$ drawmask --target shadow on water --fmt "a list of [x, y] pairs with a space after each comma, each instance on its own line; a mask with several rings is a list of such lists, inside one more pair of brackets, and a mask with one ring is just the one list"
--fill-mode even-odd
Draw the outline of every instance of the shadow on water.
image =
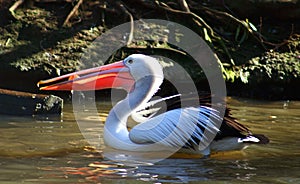
[[[300, 148], [299, 144], [300, 138], [300, 102], [292, 101], [283, 101], [271, 102], [229, 98], [228, 102], [234, 116], [242, 123], [248, 126], [253, 132], [266, 134], [271, 140], [270, 144], [263, 146], [251, 146], [247, 150], [214, 154], [209, 158], [170, 158], [152, 164], [148, 163], [130, 163], [114, 161], [104, 158], [101, 153], [102, 149], [95, 149], [87, 143], [74, 120], [71, 104], [66, 104], [62, 121], [19, 117], [1, 116], [0, 121], [0, 183], [85, 183], [163, 183], [227, 183], [240, 183], [246, 181], [250, 183], [300, 183], [299, 173], [300, 167]], [[86, 117], [81, 117], [88, 123], [102, 123], [105, 119], [110, 108], [110, 104], [100, 102], [100, 106], [104, 107], [98, 114], [100, 118], [88, 112]], [[86, 130], [92, 135], [99, 134], [100, 130], [90, 128]]]

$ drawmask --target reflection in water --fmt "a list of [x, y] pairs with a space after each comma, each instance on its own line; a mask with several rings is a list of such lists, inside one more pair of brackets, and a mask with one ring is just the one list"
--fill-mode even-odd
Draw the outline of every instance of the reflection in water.
[[[86, 141], [75, 122], [70, 104], [66, 104], [63, 121], [53, 120], [40, 120], [32, 118], [1, 116], [0, 121], [0, 183], [18, 183], [22, 182], [35, 183], [115, 183], [121, 181], [127, 183], [142, 183], [146, 181], [153, 183], [161, 183], [165, 182], [174, 183], [202, 182], [209, 183], [223, 182], [238, 183], [242, 181], [269, 183], [300, 183], [299, 173], [300, 167], [300, 135], [300, 102], [271, 102], [253, 101], [245, 99], [228, 99], [233, 115], [238, 118], [240, 122], [250, 127], [253, 132], [266, 134], [272, 142], [265, 146], [253, 146], [243, 151], [217, 153], [208, 158], [199, 158], [185, 159], [177, 157], [163, 160], [153, 164], [138, 162], [133, 163], [114, 161], [104, 158], [102, 154], [103, 148], [103, 142], [98, 142], [99, 146], [95, 148]], [[101, 128], [111, 105], [100, 103], [101, 109], [98, 114], [100, 118], [94, 113], [89, 112], [80, 118], [86, 123], [85, 131], [90, 135], [97, 137], [96, 142], [101, 138]], [[89, 128], [95, 124], [99, 124], [97, 128]]]

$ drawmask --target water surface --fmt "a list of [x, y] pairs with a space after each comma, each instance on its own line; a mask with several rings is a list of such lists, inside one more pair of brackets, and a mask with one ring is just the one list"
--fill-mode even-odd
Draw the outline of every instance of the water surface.
[[[300, 102], [296, 101], [257, 101], [245, 99], [228, 98], [228, 103], [233, 115], [242, 123], [248, 126], [253, 132], [267, 135], [271, 140], [270, 144], [261, 146], [252, 146], [243, 151], [239, 151], [213, 154], [210, 158], [194, 158], [190, 159], [178, 158], [169, 158], [153, 164], [127, 163], [110, 160], [102, 157], [101, 150], [104, 146], [100, 140], [98, 150], [90, 146], [81, 133], [74, 117], [71, 104], [66, 104], [62, 120], [57, 119], [31, 118], [8, 116], [0, 115], [0, 183], [121, 183], [189, 183], [241, 183], [245, 181], [249, 183], [300, 183], [300, 134]], [[98, 115], [91, 111], [80, 115], [80, 119], [86, 123], [85, 131], [94, 136], [102, 132], [103, 124], [110, 108], [110, 102], [99, 102]], [[90, 125], [96, 124], [97, 128], [89, 128]]]

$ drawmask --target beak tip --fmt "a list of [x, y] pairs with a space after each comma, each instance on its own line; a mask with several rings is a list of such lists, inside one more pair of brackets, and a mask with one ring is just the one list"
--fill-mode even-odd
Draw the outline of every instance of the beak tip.
[[45, 90], [45, 87], [39, 87], [39, 90]]

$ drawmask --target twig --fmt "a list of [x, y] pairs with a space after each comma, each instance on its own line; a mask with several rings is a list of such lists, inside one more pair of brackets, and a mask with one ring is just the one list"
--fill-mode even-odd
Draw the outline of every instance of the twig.
[[201, 17], [196, 14], [192, 12], [185, 12], [180, 10], [176, 10], [171, 8], [165, 4], [159, 1], [156, 1], [157, 5], [164, 10], [170, 12], [184, 15], [191, 16], [193, 21], [199, 26], [201, 27], [203, 26], [209, 30], [210, 36], [211, 34], [214, 38], [221, 39], [219, 38], [215, 35], [214, 36], [214, 32], [213, 30]]
[[233, 11], [226, 5], [225, 0], [222, 0], [222, 3], [225, 9], [226, 9], [233, 15], [235, 15]]
[[274, 43], [266, 41], [264, 37], [261, 33], [262, 23], [262, 18], [260, 18], [260, 27], [259, 31], [255, 31], [251, 29], [247, 22], [239, 19], [228, 13], [212, 9], [205, 7], [203, 7], [201, 8], [212, 13], [213, 14], [217, 15], [221, 15], [227, 18], [231, 19], [235, 22], [236, 22], [242, 26], [247, 30], [249, 34], [253, 36], [254, 40], [255, 38], [265, 50], [268, 50], [266, 46], [267, 45], [275, 47], [274, 49], [276, 49], [286, 44], [286, 41], [284, 41], [280, 43]]
[[186, 1], [184, 0], [178, 0], [179, 3], [182, 9], [183, 10], [187, 12], [191, 12], [190, 11], [189, 7]]
[[14, 11], [22, 4], [23, 4], [25, 0], [19, 0], [15, 2], [9, 9], [9, 10], [14, 17], [16, 18], [15, 15]]
[[107, 1], [103, 2], [103, 9], [105, 10], [101, 11], [101, 19], [102, 25], [106, 26], [105, 25], [105, 11], [107, 7], [107, 2], [105, 2]]
[[[267, 46], [266, 48], [265, 44], [275, 47], [272, 49], [275, 50], [284, 45], [288, 43], [288, 42], [289, 41], [285, 40], [280, 43], [274, 43], [266, 41], [262, 34], [262, 31], [263, 21], [262, 17], [260, 17], [259, 32], [255, 33], [259, 36], [256, 37], [254, 34], [254, 36], [258, 41], [259, 39], [259, 41], [264, 49], [267, 50]], [[293, 27], [290, 35], [291, 36], [293, 32]]]
[[257, 40], [258, 40], [263, 48], [266, 49], [262, 36], [259, 32], [255, 31], [252, 30], [247, 22], [239, 19], [228, 13], [212, 9], [206, 7], [202, 7], [202, 9], [211, 13], [212, 14], [216, 15], [220, 15], [230, 19], [242, 26], [245, 30]]
[[66, 26], [69, 22], [70, 18], [77, 12], [79, 7], [83, 2], [83, 0], [79, 0], [75, 6], [74, 6], [72, 10], [69, 14], [65, 20], [63, 24], [63, 26]]
[[[175, 13], [184, 14], [191, 16], [192, 16], [192, 21], [193, 19], [194, 23], [200, 27], [205, 27], [202, 29], [207, 29], [209, 31], [209, 35], [210, 35], [219, 42], [220, 45], [222, 46], [230, 61], [231, 65], [235, 65], [234, 61], [230, 53], [223, 40], [220, 36], [215, 35], [215, 33], [212, 27], [211, 27], [198, 15], [192, 12], [184, 12], [179, 10], [175, 10], [164, 4], [162, 4], [164, 5], [159, 7], [161, 7], [168, 11]], [[157, 1], [155, 2], [161, 4], [161, 2]], [[239, 21], [238, 18], [237, 20]]]
[[126, 8], [122, 3], [118, 2], [117, 4], [121, 9], [121, 10], [127, 14], [129, 16], [130, 20], [130, 32], [128, 37], [127, 46], [131, 44], [133, 39], [134, 29], [134, 20], [132, 15]]
[[[258, 38], [262, 44], [264, 41], [262, 33], [262, 29], [263, 23], [262, 24], [263, 20], [261, 16], [260, 18], [259, 31]], [[263, 46], [265, 50], [267, 50], [265, 46], [264, 45], [263, 43], [262, 46]]]

